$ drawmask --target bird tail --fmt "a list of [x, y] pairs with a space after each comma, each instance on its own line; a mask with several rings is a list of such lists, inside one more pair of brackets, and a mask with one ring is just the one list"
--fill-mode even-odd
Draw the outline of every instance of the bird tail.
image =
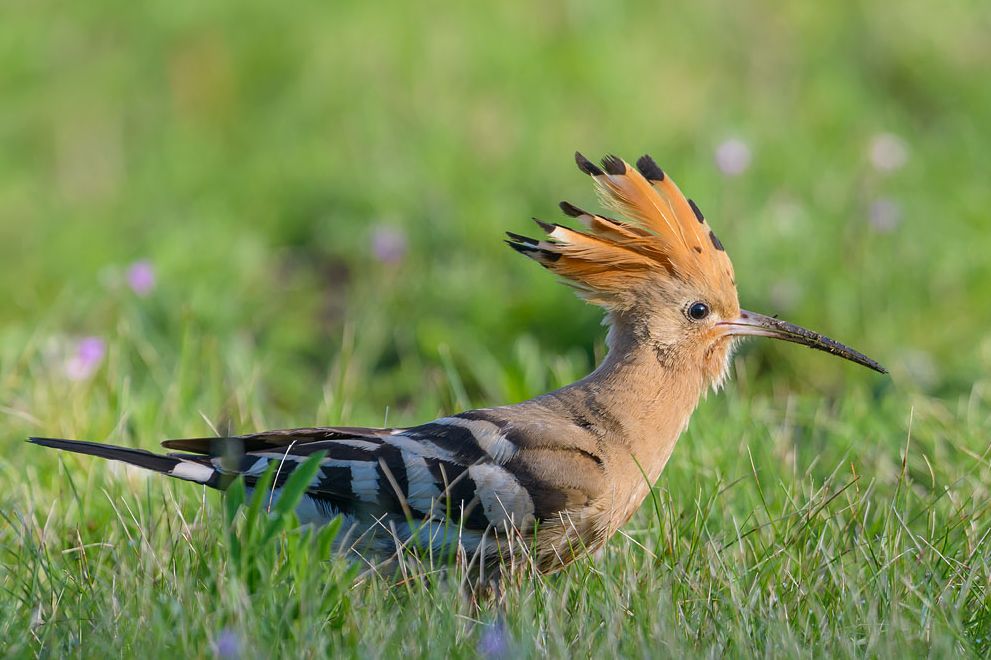
[[216, 488], [222, 488], [221, 474], [209, 461], [209, 457], [174, 455], [162, 455], [142, 450], [92, 442], [62, 439], [32, 437], [27, 441], [42, 446], [118, 461], [170, 476]]

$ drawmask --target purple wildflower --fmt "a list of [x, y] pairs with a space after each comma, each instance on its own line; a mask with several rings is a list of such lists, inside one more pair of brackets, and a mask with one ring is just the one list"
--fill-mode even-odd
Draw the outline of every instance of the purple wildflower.
[[229, 628], [224, 628], [217, 637], [213, 645], [216, 656], [227, 660], [235, 660], [241, 656], [241, 639], [235, 631]]
[[499, 620], [490, 625], [487, 625], [478, 642], [477, 647], [478, 654], [483, 658], [487, 660], [493, 660], [510, 657], [510, 639], [503, 621]]
[[902, 210], [900, 205], [894, 200], [887, 198], [881, 198], [871, 202], [868, 213], [868, 220], [871, 228], [878, 233], [889, 233], [895, 230], [900, 223], [902, 215]]
[[909, 156], [908, 146], [902, 138], [892, 133], [878, 133], [871, 138], [869, 148], [869, 159], [876, 170], [883, 172], [892, 172], [898, 170], [906, 164]]
[[714, 156], [717, 167], [725, 176], [737, 176], [745, 172], [750, 166], [752, 159], [752, 154], [749, 145], [740, 138], [730, 138], [719, 144], [716, 148]]
[[141, 260], [133, 263], [129, 267], [126, 274], [126, 280], [128, 285], [134, 293], [140, 296], [146, 296], [155, 288], [156, 282], [156, 278], [154, 269], [151, 263], [145, 260]]
[[401, 262], [405, 256], [407, 249], [407, 241], [405, 233], [397, 227], [385, 225], [378, 225], [373, 230], [371, 244], [373, 254], [378, 261], [389, 264], [395, 264]]
[[76, 346], [73, 354], [65, 362], [65, 374], [68, 379], [74, 381], [81, 381], [89, 379], [99, 367], [102, 362], [106, 352], [106, 345], [103, 339], [94, 336], [81, 339]]

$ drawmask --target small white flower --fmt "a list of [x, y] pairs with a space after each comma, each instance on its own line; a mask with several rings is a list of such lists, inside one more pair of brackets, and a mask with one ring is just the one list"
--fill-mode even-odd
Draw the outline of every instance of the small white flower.
[[908, 146], [902, 138], [892, 133], [878, 133], [871, 138], [869, 148], [869, 158], [873, 167], [877, 170], [883, 172], [892, 172], [898, 170], [906, 164], [909, 156]]
[[901, 357], [903, 366], [910, 375], [911, 381], [920, 385], [925, 388], [931, 387], [937, 384], [940, 379], [940, 372], [937, 363], [929, 353], [920, 349], [906, 349]]
[[749, 145], [740, 138], [731, 138], [724, 141], [717, 146], [714, 156], [717, 167], [725, 176], [737, 176], [745, 172], [750, 166], [752, 159], [752, 154]]

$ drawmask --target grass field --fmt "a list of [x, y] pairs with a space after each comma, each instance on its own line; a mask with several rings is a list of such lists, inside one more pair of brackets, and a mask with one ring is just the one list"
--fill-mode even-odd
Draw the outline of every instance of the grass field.
[[[96, 2], [68, 4], [41, 0], [8, 7], [0, 27], [0, 527], [0, 656], [359, 657], [705, 656], [978, 657], [991, 652], [991, 190], [990, 6], [986, 2], [722, 3], [439, 3]], [[317, 543], [290, 527], [274, 543], [247, 545], [257, 562], [234, 561], [222, 498], [212, 491], [26, 445], [27, 435], [72, 437], [154, 448], [160, 439], [319, 424], [404, 425], [465, 408], [521, 400], [586, 374], [604, 349], [599, 313], [500, 243], [503, 230], [530, 231], [529, 216], [556, 218], [559, 199], [595, 205], [590, 185], [571, 163], [573, 150], [634, 158], [648, 151], [702, 207], [734, 259], [743, 306], [813, 327], [863, 350], [892, 370], [888, 378], [799, 347], [752, 341], [737, 355], [730, 386], [701, 405], [648, 503], [598, 558], [507, 588], [503, 618], [490, 606], [473, 610], [452, 580], [410, 581], [356, 575], [345, 563], [323, 561]]]

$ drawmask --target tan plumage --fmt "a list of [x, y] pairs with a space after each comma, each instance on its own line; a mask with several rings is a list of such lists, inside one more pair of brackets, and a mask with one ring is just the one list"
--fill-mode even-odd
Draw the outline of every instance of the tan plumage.
[[546, 236], [539, 240], [510, 232], [510, 245], [567, 281], [586, 299], [607, 309], [609, 354], [592, 374], [559, 390], [517, 404], [470, 411], [407, 428], [385, 429], [326, 427], [273, 431], [221, 439], [171, 440], [162, 444], [175, 453], [163, 455], [111, 445], [34, 437], [37, 444], [121, 461], [220, 489], [239, 474], [251, 488], [272, 461], [280, 461], [285, 477], [310, 454], [327, 453], [297, 512], [303, 522], [321, 523], [338, 516], [345, 522], [340, 549], [388, 558], [401, 547], [458, 548], [476, 575], [521, 566], [549, 573], [600, 547], [635, 512], [664, 467], [702, 394], [723, 382], [734, 339], [742, 335], [769, 336], [822, 349], [883, 372], [875, 361], [816, 333], [739, 308], [732, 263], [698, 208], [647, 155], [633, 168], [615, 156], [604, 158], [602, 169], [577, 154], [578, 168], [592, 176], [605, 203], [624, 218], [617, 220], [562, 203], [564, 213], [582, 225], [584, 231], [538, 221]]

